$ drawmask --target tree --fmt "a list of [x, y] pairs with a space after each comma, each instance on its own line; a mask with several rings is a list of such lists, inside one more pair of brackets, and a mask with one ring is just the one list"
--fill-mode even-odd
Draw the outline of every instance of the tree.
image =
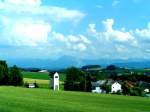
[[85, 81], [85, 91], [87, 92], [91, 92], [92, 87], [91, 80], [91, 75], [88, 73], [87, 73]]
[[85, 76], [84, 72], [79, 69], [75, 67], [70, 67], [72, 68], [68, 68], [66, 71], [66, 78], [65, 82], [64, 87], [65, 90], [78, 91], [83, 91], [85, 87]]
[[19, 69], [15, 64], [11, 69], [10, 67], [10, 84], [16, 86], [22, 85], [23, 83], [23, 78], [22, 74]]
[[110, 65], [105, 68], [108, 70], [116, 70], [118, 68], [114, 65]]
[[128, 87], [126, 82], [125, 81], [122, 85], [122, 93], [125, 95], [129, 95], [130, 93], [130, 87]]
[[8, 75], [8, 70], [9, 72], [8, 67], [6, 61], [0, 61], [0, 85], [7, 85], [8, 83], [9, 78]]

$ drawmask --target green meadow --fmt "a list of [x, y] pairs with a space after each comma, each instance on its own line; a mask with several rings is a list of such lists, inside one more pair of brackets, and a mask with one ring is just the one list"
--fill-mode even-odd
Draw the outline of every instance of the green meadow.
[[49, 74], [47, 73], [33, 72], [22, 72], [24, 78], [36, 79], [49, 80]]
[[[22, 72], [24, 78], [37, 79], [45, 80], [49, 80], [49, 74], [47, 73], [31, 72]], [[59, 73], [60, 75], [60, 81], [64, 81], [65, 79], [65, 74], [63, 73]]]
[[137, 97], [125, 96], [113, 95], [99, 94], [85, 93], [79, 92], [59, 91], [54, 91], [47, 89], [32, 89], [16, 87], [11, 87], [1, 86], [0, 89], [0, 112], [150, 112], [150, 100], [149, 98]]
[[[37, 82], [36, 83], [38, 84], [39, 88], [49, 89], [49, 82], [50, 84], [49, 74], [47, 73], [31, 72], [22, 72], [24, 80], [24, 82], [31, 83]], [[59, 72], [60, 76], [60, 89], [63, 90], [64, 89], [63, 85], [64, 87], [63, 83], [64, 85], [65, 75], [66, 74], [60, 73]]]

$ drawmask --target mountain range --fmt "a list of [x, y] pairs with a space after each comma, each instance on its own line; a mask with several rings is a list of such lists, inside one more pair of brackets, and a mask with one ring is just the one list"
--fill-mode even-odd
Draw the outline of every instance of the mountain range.
[[150, 68], [150, 60], [142, 59], [131, 59], [125, 60], [117, 59], [119, 60], [113, 59], [115, 60], [109, 59], [80, 59], [75, 57], [69, 56], [65, 56], [61, 57], [57, 59], [8, 59], [6, 60], [9, 66], [16, 65], [20, 67], [28, 68], [31, 67], [47, 69], [61, 69], [66, 68], [72, 66], [80, 67], [86, 65], [102, 65], [100, 66], [104, 67], [108, 65], [113, 64], [120, 67], [137, 68]]

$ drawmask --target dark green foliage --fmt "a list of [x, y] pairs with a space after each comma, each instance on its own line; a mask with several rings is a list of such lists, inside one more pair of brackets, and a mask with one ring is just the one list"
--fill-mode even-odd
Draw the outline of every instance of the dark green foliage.
[[145, 94], [141, 88], [135, 87], [133, 88], [131, 88], [130, 91], [130, 95], [135, 96], [145, 96]]
[[122, 86], [122, 93], [125, 95], [129, 95], [130, 93], [130, 88], [125, 84], [127, 83], [123, 83]]
[[87, 92], [91, 92], [92, 85], [91, 84], [91, 78], [90, 74], [87, 74], [86, 78], [85, 82], [86, 80], [86, 84], [85, 89]]
[[0, 61], [0, 85], [7, 85], [9, 80], [8, 74], [9, 76], [8, 72], [8, 68], [7, 65], [5, 61]]
[[0, 61], [0, 85], [12, 85], [17, 86], [18, 85], [22, 85], [23, 81], [23, 77], [18, 67], [17, 69], [17, 66], [13, 66], [12, 69], [11, 67], [9, 71], [6, 61]]
[[127, 84], [125, 81], [122, 85], [122, 93], [125, 95], [138, 96], [145, 96], [145, 94], [142, 88], [136, 87], [131, 87], [127, 86]]
[[101, 89], [105, 90], [107, 92], [105, 93], [110, 93], [111, 91], [111, 85], [104, 85], [100, 87], [102, 88]]
[[114, 65], [110, 65], [105, 68], [108, 70], [116, 70], [118, 68]]
[[101, 66], [99, 65], [85, 65], [87, 66], [83, 66], [81, 69], [86, 71], [95, 70], [100, 70], [101, 68]]
[[77, 68], [73, 67], [69, 68], [66, 70], [66, 78], [65, 82], [64, 87], [65, 90], [78, 91], [83, 91], [85, 88], [85, 76], [84, 72]]
[[18, 86], [23, 84], [23, 77], [21, 72], [17, 66], [15, 65], [11, 68], [10, 69], [10, 85]]

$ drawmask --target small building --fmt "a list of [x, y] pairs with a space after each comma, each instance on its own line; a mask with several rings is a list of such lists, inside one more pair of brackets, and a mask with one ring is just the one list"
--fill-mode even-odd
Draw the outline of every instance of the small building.
[[31, 88], [35, 88], [35, 84], [33, 83], [29, 83], [28, 87]]
[[40, 70], [39, 73], [48, 73], [48, 70], [42, 69], [44, 70]]
[[146, 89], [144, 89], [145, 94], [146, 93], [149, 93], [150, 91], [148, 88]]
[[102, 93], [102, 91], [100, 87], [96, 87], [95, 90], [92, 90], [92, 93]]
[[117, 93], [118, 91], [122, 91], [121, 86], [122, 85], [117, 82], [114, 82], [111, 86], [111, 93]]
[[52, 88], [54, 90], [59, 90], [59, 74], [56, 72], [53, 76], [52, 78], [51, 76], [50, 84], [50, 88]]
[[92, 89], [92, 93], [106, 93], [106, 91], [102, 89], [101, 90], [101, 86], [105, 84], [106, 80], [98, 80], [100, 81], [92, 82], [91, 81]]

